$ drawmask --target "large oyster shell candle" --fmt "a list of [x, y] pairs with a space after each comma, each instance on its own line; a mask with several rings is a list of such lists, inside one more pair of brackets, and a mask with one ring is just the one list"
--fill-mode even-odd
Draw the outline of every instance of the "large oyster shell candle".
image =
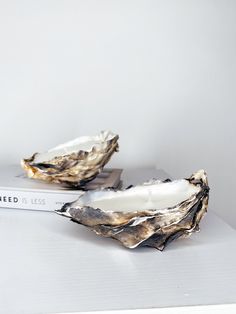
[[93, 136], [86, 136], [80, 137], [66, 143], [57, 146], [44, 153], [35, 153], [29, 158], [23, 159], [21, 162], [22, 167], [30, 178], [43, 180], [49, 182], [58, 183], [73, 187], [78, 187], [82, 186], [87, 182], [95, 178], [98, 173], [100, 173], [104, 166], [109, 160], [114, 152], [118, 151], [118, 136], [109, 131], [102, 131], [99, 135]]
[[57, 213], [70, 218], [73, 221], [88, 227], [99, 235], [113, 238], [119, 241], [127, 248], [135, 248], [139, 246], [148, 246], [163, 250], [168, 243], [178, 238], [187, 236], [199, 229], [199, 222], [207, 210], [209, 189], [206, 174], [202, 169], [192, 175], [190, 178], [172, 181], [151, 181], [142, 185], [135, 186], [125, 190], [113, 191], [115, 190], [99, 190], [84, 192], [77, 201], [65, 204]]

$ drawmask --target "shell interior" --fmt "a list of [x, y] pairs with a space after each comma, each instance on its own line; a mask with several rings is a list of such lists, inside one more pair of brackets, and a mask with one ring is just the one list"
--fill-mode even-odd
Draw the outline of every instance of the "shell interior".
[[59, 145], [53, 148], [48, 150], [47, 152], [38, 154], [35, 156], [34, 163], [48, 162], [49, 161], [57, 157], [60, 157], [68, 155], [79, 152], [80, 151], [91, 152], [93, 148], [98, 149], [105, 145], [105, 142], [113, 139], [115, 135], [111, 132], [107, 133], [103, 132], [101, 132], [101, 134], [94, 136], [83, 136]]
[[200, 186], [191, 185], [188, 181], [183, 179], [165, 183], [159, 182], [148, 185], [142, 185], [131, 188], [124, 191], [105, 191], [107, 192], [99, 191], [89, 192], [85, 194], [79, 199], [77, 204], [81, 206], [88, 206], [106, 211], [120, 211], [124, 212], [148, 210], [159, 210], [175, 206], [188, 199], [200, 191]]

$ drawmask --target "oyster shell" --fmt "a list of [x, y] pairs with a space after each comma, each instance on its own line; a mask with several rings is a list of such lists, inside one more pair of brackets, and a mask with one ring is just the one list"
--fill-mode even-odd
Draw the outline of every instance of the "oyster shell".
[[192, 175], [190, 178], [172, 181], [171, 180], [161, 181], [154, 180], [128, 189], [115, 191], [110, 189], [85, 192], [74, 202], [65, 204], [57, 213], [70, 218], [73, 221], [86, 226], [90, 228], [98, 234], [106, 237], [110, 237], [120, 241], [126, 248], [135, 248], [139, 246], [148, 246], [163, 250], [168, 243], [180, 237], [188, 236], [193, 232], [200, 229], [198, 226], [201, 219], [207, 210], [209, 193], [208, 181], [206, 174], [202, 169]]
[[22, 167], [30, 178], [44, 180], [48, 182], [58, 183], [73, 187], [78, 187], [82, 186], [87, 182], [95, 178], [98, 173], [100, 173], [104, 166], [109, 160], [114, 152], [118, 150], [118, 136], [109, 131], [102, 131], [98, 136], [86, 136], [80, 137], [51, 149], [44, 153], [35, 153], [29, 158], [21, 160]]

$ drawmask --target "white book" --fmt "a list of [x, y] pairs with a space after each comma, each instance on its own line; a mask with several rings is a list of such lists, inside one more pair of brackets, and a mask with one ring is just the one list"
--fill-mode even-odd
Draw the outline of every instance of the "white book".
[[[13, 208], [35, 210], [54, 211], [52, 210], [60, 209], [65, 203], [75, 201], [83, 191], [76, 189], [70, 189], [59, 185], [28, 178], [19, 165], [11, 165], [0, 168], [0, 207], [7, 208]], [[101, 187], [112, 187], [116, 188], [120, 183], [120, 177], [122, 170], [120, 169], [104, 169], [97, 177], [86, 185], [86, 189], [90, 190]]]

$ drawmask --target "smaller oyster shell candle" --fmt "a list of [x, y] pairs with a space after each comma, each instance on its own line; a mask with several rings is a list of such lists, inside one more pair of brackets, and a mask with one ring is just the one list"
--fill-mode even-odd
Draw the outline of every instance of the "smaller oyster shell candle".
[[43, 153], [35, 153], [29, 158], [22, 159], [21, 163], [22, 167], [26, 172], [29, 178], [43, 180], [50, 183], [56, 183], [68, 186], [69, 187], [80, 187], [97, 176], [102, 170], [105, 165], [110, 159], [114, 152], [118, 151], [118, 140], [119, 136], [109, 131], [102, 131], [99, 135], [93, 136], [85, 136], [77, 138], [73, 140], [57, 146]]

